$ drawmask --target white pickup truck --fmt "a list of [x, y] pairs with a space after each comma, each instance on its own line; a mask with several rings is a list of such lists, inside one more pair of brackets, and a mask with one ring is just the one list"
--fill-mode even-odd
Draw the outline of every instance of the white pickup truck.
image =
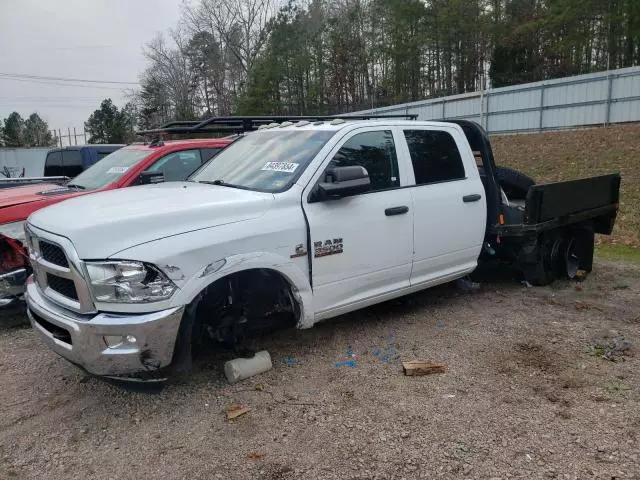
[[[509, 263], [534, 284], [546, 284], [558, 276], [574, 277], [578, 269], [591, 270], [594, 233], [610, 233], [616, 216], [620, 178], [618, 174], [547, 185], [532, 185], [519, 192], [500, 178], [485, 131], [472, 122], [426, 122], [386, 118], [316, 118], [269, 124], [242, 136], [199, 170], [188, 181], [136, 187], [72, 199], [33, 213], [25, 229], [34, 272], [26, 287], [28, 314], [35, 331], [54, 351], [92, 374], [120, 379], [152, 380], [189, 367], [193, 356], [211, 339], [236, 343], [250, 330], [287, 323], [305, 329], [324, 319], [469, 275], [481, 263]], [[220, 121], [234, 122], [232, 118], [211, 120], [189, 131], [206, 131]], [[256, 129], [251, 119], [239, 120], [246, 130]]]

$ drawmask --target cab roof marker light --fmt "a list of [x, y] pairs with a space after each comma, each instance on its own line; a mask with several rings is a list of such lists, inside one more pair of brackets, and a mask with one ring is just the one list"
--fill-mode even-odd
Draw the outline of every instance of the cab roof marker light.
[[310, 124], [310, 122], [306, 120], [301, 120], [296, 123], [296, 127], [301, 127]]
[[268, 124], [268, 128], [274, 128], [279, 126], [279, 124], [275, 122], [271, 122], [273, 123]]
[[344, 119], [340, 118], [336, 118], [330, 122], [330, 125], [338, 125], [346, 123], [346, 122]]
[[258, 130], [262, 130], [268, 128], [268, 126], [266, 125], [260, 125], [259, 127], [258, 125]]
[[284, 121], [286, 122], [281, 123], [279, 127], [282, 128], [287, 127], [293, 125], [294, 125], [294, 123], [289, 121]]
[[324, 121], [320, 120], [321, 121], [317, 121], [313, 122], [313, 125], [317, 126], [319, 125], [323, 125], [324, 123]]

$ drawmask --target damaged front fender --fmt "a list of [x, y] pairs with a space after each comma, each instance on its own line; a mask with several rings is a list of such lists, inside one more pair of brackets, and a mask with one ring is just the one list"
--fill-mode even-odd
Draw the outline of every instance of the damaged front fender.
[[312, 290], [306, 274], [291, 259], [282, 257], [270, 252], [253, 252], [245, 254], [235, 255], [220, 259], [213, 258], [199, 269], [187, 280], [183, 284], [172, 300], [173, 305], [189, 305], [211, 285], [219, 279], [247, 270], [268, 270], [279, 274], [288, 282], [293, 296], [299, 308], [299, 314], [297, 324], [297, 328], [310, 328], [314, 322], [314, 318], [312, 306]]

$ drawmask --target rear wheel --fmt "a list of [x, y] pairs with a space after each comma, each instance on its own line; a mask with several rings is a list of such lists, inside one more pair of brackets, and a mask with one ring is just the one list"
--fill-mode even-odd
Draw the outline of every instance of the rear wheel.
[[594, 238], [593, 231], [587, 227], [582, 227], [565, 231], [549, 232], [542, 235], [538, 240], [534, 255], [528, 258], [536, 260], [527, 262], [522, 270], [526, 280], [533, 285], [540, 286], [548, 285], [557, 278], [576, 279], [579, 270], [590, 271], [593, 257], [593, 244]]
[[556, 236], [543, 236], [539, 241], [537, 249], [537, 262], [529, 264], [523, 269], [523, 274], [526, 281], [535, 286], [544, 286], [550, 284], [556, 279], [557, 267], [557, 260], [563, 238]]
[[577, 242], [574, 237], [567, 238], [563, 245], [562, 253], [559, 266], [561, 275], [569, 279], [575, 279], [579, 269], [580, 261], [576, 247]]

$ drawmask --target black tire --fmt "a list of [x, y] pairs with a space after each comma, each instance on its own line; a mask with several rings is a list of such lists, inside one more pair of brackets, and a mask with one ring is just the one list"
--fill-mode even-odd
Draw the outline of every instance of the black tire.
[[535, 181], [526, 175], [516, 170], [506, 167], [498, 166], [496, 169], [496, 178], [509, 199], [516, 200], [524, 200], [530, 187], [535, 185]]
[[558, 258], [561, 253], [562, 241], [562, 237], [555, 235], [541, 236], [538, 242], [536, 262], [525, 267], [522, 272], [526, 281], [535, 286], [546, 286], [553, 282], [557, 277], [557, 266]]

